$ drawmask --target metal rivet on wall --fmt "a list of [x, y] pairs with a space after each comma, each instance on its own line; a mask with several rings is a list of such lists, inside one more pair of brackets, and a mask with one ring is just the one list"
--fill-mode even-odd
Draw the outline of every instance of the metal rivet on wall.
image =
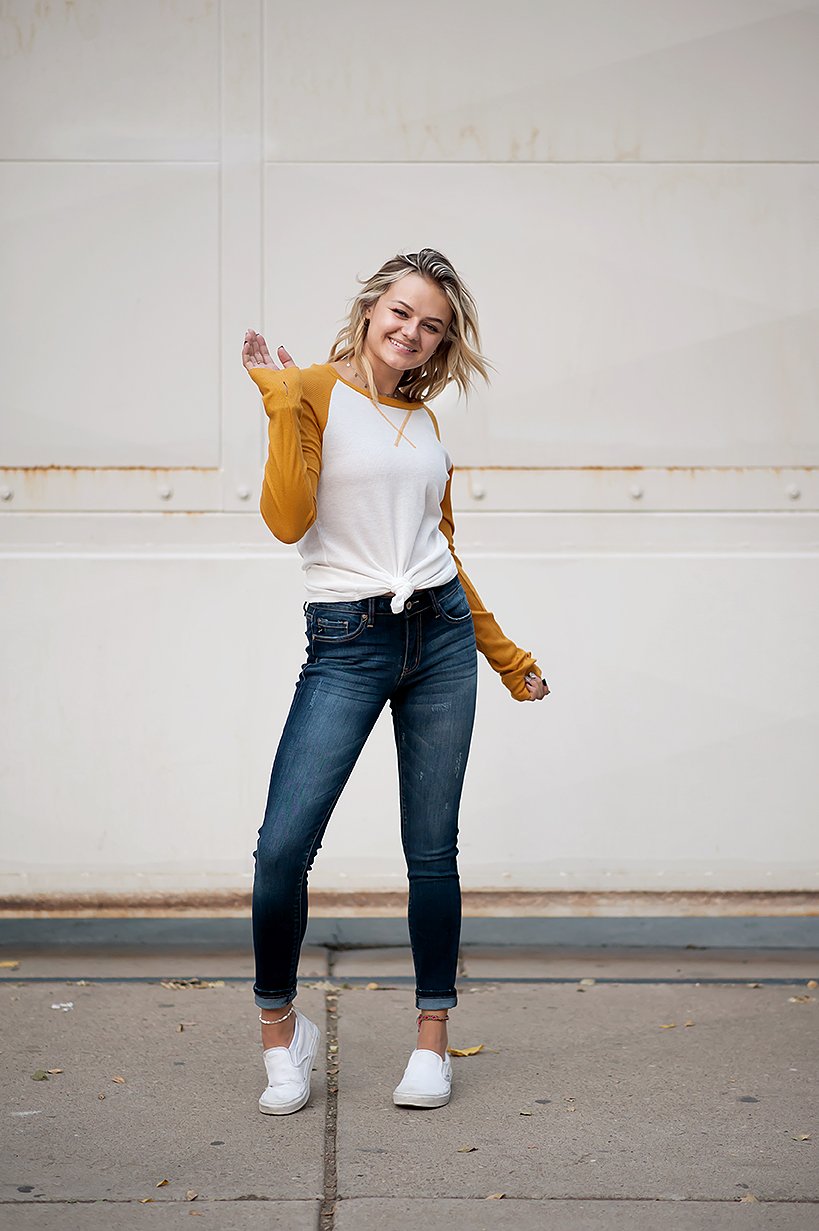
[[800, 498], [801, 494], [800, 490], [797, 486], [792, 484], [787, 489], [787, 494], [790, 500], [796, 500]]
[[167, 485], [163, 485], [158, 490], [159, 497], [163, 500], [169, 500], [173, 495], [173, 489]]
[[240, 500], [247, 500], [250, 495], [250, 489], [245, 485], [240, 485], [237, 489], [237, 494]]
[[480, 477], [470, 470], [468, 482], [470, 497], [476, 500], [481, 500], [485, 498], [486, 494], [486, 489]]
[[0, 499], [7, 501], [11, 500], [14, 494], [13, 489], [3, 485], [0, 489]]
[[644, 489], [638, 485], [632, 485], [629, 490], [629, 494], [633, 499], [638, 500], [642, 498], [644, 493]]

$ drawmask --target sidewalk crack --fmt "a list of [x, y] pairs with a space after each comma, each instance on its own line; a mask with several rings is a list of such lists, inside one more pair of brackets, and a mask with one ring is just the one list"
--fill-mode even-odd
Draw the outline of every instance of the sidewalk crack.
[[320, 1210], [319, 1225], [320, 1231], [333, 1231], [337, 1200], [337, 1177], [336, 1156], [339, 1066], [338, 1043], [338, 991], [327, 991], [325, 995], [325, 1027], [326, 1047], [325, 1054], [326, 1076], [326, 1103], [324, 1137], [324, 1161], [323, 1194]]

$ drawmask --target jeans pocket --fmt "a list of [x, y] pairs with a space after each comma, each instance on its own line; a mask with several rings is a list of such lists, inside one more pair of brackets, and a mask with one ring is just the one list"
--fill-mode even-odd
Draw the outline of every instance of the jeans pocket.
[[441, 615], [448, 621], [455, 624], [464, 622], [470, 618], [471, 610], [463, 587], [459, 581], [457, 585], [448, 585], [446, 589], [442, 595], [436, 595], [436, 604]]
[[362, 633], [367, 623], [367, 612], [333, 612], [323, 608], [316, 608], [310, 614], [311, 635], [314, 641], [339, 644], [352, 641]]

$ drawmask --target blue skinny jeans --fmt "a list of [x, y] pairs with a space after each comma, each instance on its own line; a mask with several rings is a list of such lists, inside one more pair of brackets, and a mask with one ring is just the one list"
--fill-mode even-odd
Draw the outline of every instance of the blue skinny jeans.
[[416, 980], [416, 1008], [445, 1009], [458, 1003], [455, 985], [461, 924], [461, 898], [457, 858], [458, 813], [475, 716], [477, 665], [474, 627], [466, 596], [457, 576], [441, 586], [414, 592], [401, 613], [393, 614], [387, 594], [352, 602], [305, 603], [308, 650], [273, 763], [265, 814], [254, 855], [252, 919], [256, 972], [253, 997], [260, 1008], [275, 1009], [287, 1004], [297, 995], [297, 969], [308, 917], [307, 879], [331, 814], [381, 710], [389, 700], [397, 749], [401, 834], [408, 875], [408, 926]]

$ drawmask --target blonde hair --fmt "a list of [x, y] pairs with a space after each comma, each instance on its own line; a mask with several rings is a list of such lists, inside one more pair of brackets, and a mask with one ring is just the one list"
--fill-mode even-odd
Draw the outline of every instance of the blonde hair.
[[371, 400], [378, 405], [378, 393], [372, 367], [364, 352], [364, 343], [369, 323], [364, 314], [397, 281], [410, 273], [415, 272], [435, 283], [446, 296], [452, 309], [452, 320], [431, 357], [423, 366], [408, 370], [402, 375], [395, 393], [412, 401], [422, 402], [437, 397], [453, 380], [467, 400], [475, 372], [489, 384], [488, 368], [493, 367], [482, 353], [475, 300], [447, 258], [436, 250], [425, 248], [416, 253], [395, 255], [368, 279], [357, 279], [364, 287], [352, 300], [348, 318], [333, 342], [327, 362], [351, 358], [365, 377]]

